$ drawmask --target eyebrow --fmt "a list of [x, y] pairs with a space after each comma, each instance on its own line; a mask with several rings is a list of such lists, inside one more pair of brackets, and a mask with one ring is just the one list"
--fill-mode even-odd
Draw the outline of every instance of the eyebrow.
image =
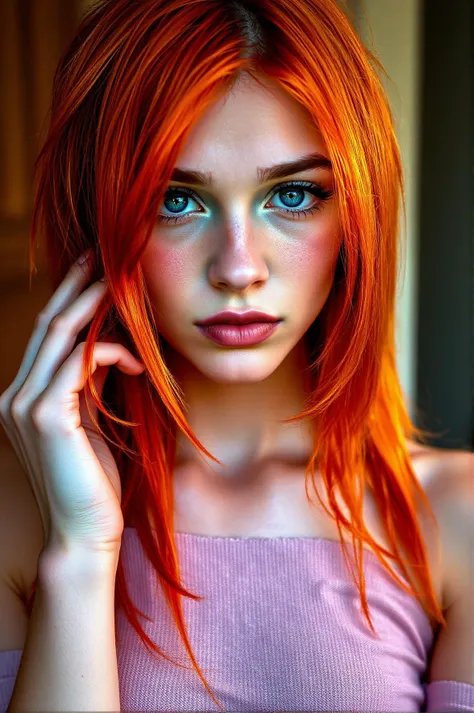
[[[321, 153], [315, 152], [295, 160], [278, 164], [265, 168], [257, 167], [257, 175], [259, 185], [271, 180], [282, 178], [297, 173], [312, 169], [320, 168], [328, 170], [332, 170], [332, 165], [330, 160]], [[175, 167], [173, 171], [170, 180], [204, 186], [214, 186], [213, 176], [211, 172], [203, 172]]]

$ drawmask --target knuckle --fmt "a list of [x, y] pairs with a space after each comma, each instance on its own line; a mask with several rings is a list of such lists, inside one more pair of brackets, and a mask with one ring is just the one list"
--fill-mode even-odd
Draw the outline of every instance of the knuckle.
[[8, 415], [10, 410], [11, 398], [9, 392], [8, 394], [8, 389], [0, 395], [0, 416], [4, 417]]
[[37, 400], [31, 410], [31, 420], [34, 426], [39, 430], [45, 427], [51, 419], [52, 410], [46, 400], [42, 399]]
[[85, 346], [86, 342], [84, 341], [80, 341], [77, 345], [74, 350], [76, 352], [80, 355], [83, 356], [85, 351]]
[[9, 404], [2, 402], [0, 404], [0, 423], [4, 426], [6, 425], [10, 417], [10, 409]]
[[42, 329], [47, 327], [49, 323], [50, 319], [50, 315], [43, 308], [37, 315], [35, 319], [34, 326], [36, 328], [40, 328]]
[[34, 325], [37, 326], [42, 325], [46, 320], [46, 314], [44, 310], [40, 310], [42, 311], [38, 312], [35, 318]]
[[16, 421], [24, 419], [28, 408], [28, 404], [26, 396], [24, 389], [21, 389], [11, 401], [10, 409], [11, 417]]
[[71, 330], [71, 326], [69, 320], [61, 313], [54, 316], [50, 321], [48, 327], [48, 332], [67, 332], [67, 333]]

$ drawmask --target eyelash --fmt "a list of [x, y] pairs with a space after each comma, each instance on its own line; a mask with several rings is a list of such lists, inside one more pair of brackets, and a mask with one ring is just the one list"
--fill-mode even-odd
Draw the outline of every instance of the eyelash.
[[[328, 200], [333, 194], [333, 190], [325, 190], [320, 183], [316, 183], [304, 181], [291, 181], [276, 185], [268, 200], [271, 200], [277, 193], [281, 192], [286, 188], [293, 188], [291, 187], [303, 188], [308, 192], [320, 199], [320, 203], [307, 209], [292, 209], [285, 207], [276, 209], [294, 215], [306, 217], [322, 209], [324, 202]], [[196, 193], [191, 189], [184, 187], [168, 188], [165, 194], [165, 199], [181, 193], [188, 195], [198, 202]], [[173, 221], [175, 224], [181, 222], [194, 213], [187, 213], [181, 215], [171, 216], [158, 214], [157, 221], [167, 223]]]

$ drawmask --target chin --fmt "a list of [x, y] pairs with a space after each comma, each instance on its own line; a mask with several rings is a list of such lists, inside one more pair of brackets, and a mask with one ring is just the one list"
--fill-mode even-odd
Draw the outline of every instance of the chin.
[[282, 361], [273, 355], [260, 353], [250, 354], [250, 349], [236, 351], [231, 354], [207, 355], [201, 359], [194, 358], [191, 360], [195, 368], [207, 378], [217, 383], [228, 384], [246, 384], [260, 382], [271, 376], [278, 368]]
[[199, 379], [199, 374], [215, 383], [226, 384], [247, 384], [260, 382], [270, 377], [279, 369], [294, 347], [292, 343], [273, 345], [263, 343], [245, 348], [225, 348], [214, 345], [204, 347], [187, 344], [186, 348], [176, 340], [172, 341], [164, 338], [163, 343], [165, 360], [172, 371], [183, 374], [195, 371], [194, 378]]

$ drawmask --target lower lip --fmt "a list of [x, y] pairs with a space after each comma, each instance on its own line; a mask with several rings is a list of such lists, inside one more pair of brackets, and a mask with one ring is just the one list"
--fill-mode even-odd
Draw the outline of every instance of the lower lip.
[[277, 328], [282, 320], [274, 322], [258, 322], [241, 325], [227, 324], [217, 324], [206, 326], [197, 325], [199, 330], [208, 338], [217, 343], [224, 346], [248, 346], [260, 343], [268, 338]]

